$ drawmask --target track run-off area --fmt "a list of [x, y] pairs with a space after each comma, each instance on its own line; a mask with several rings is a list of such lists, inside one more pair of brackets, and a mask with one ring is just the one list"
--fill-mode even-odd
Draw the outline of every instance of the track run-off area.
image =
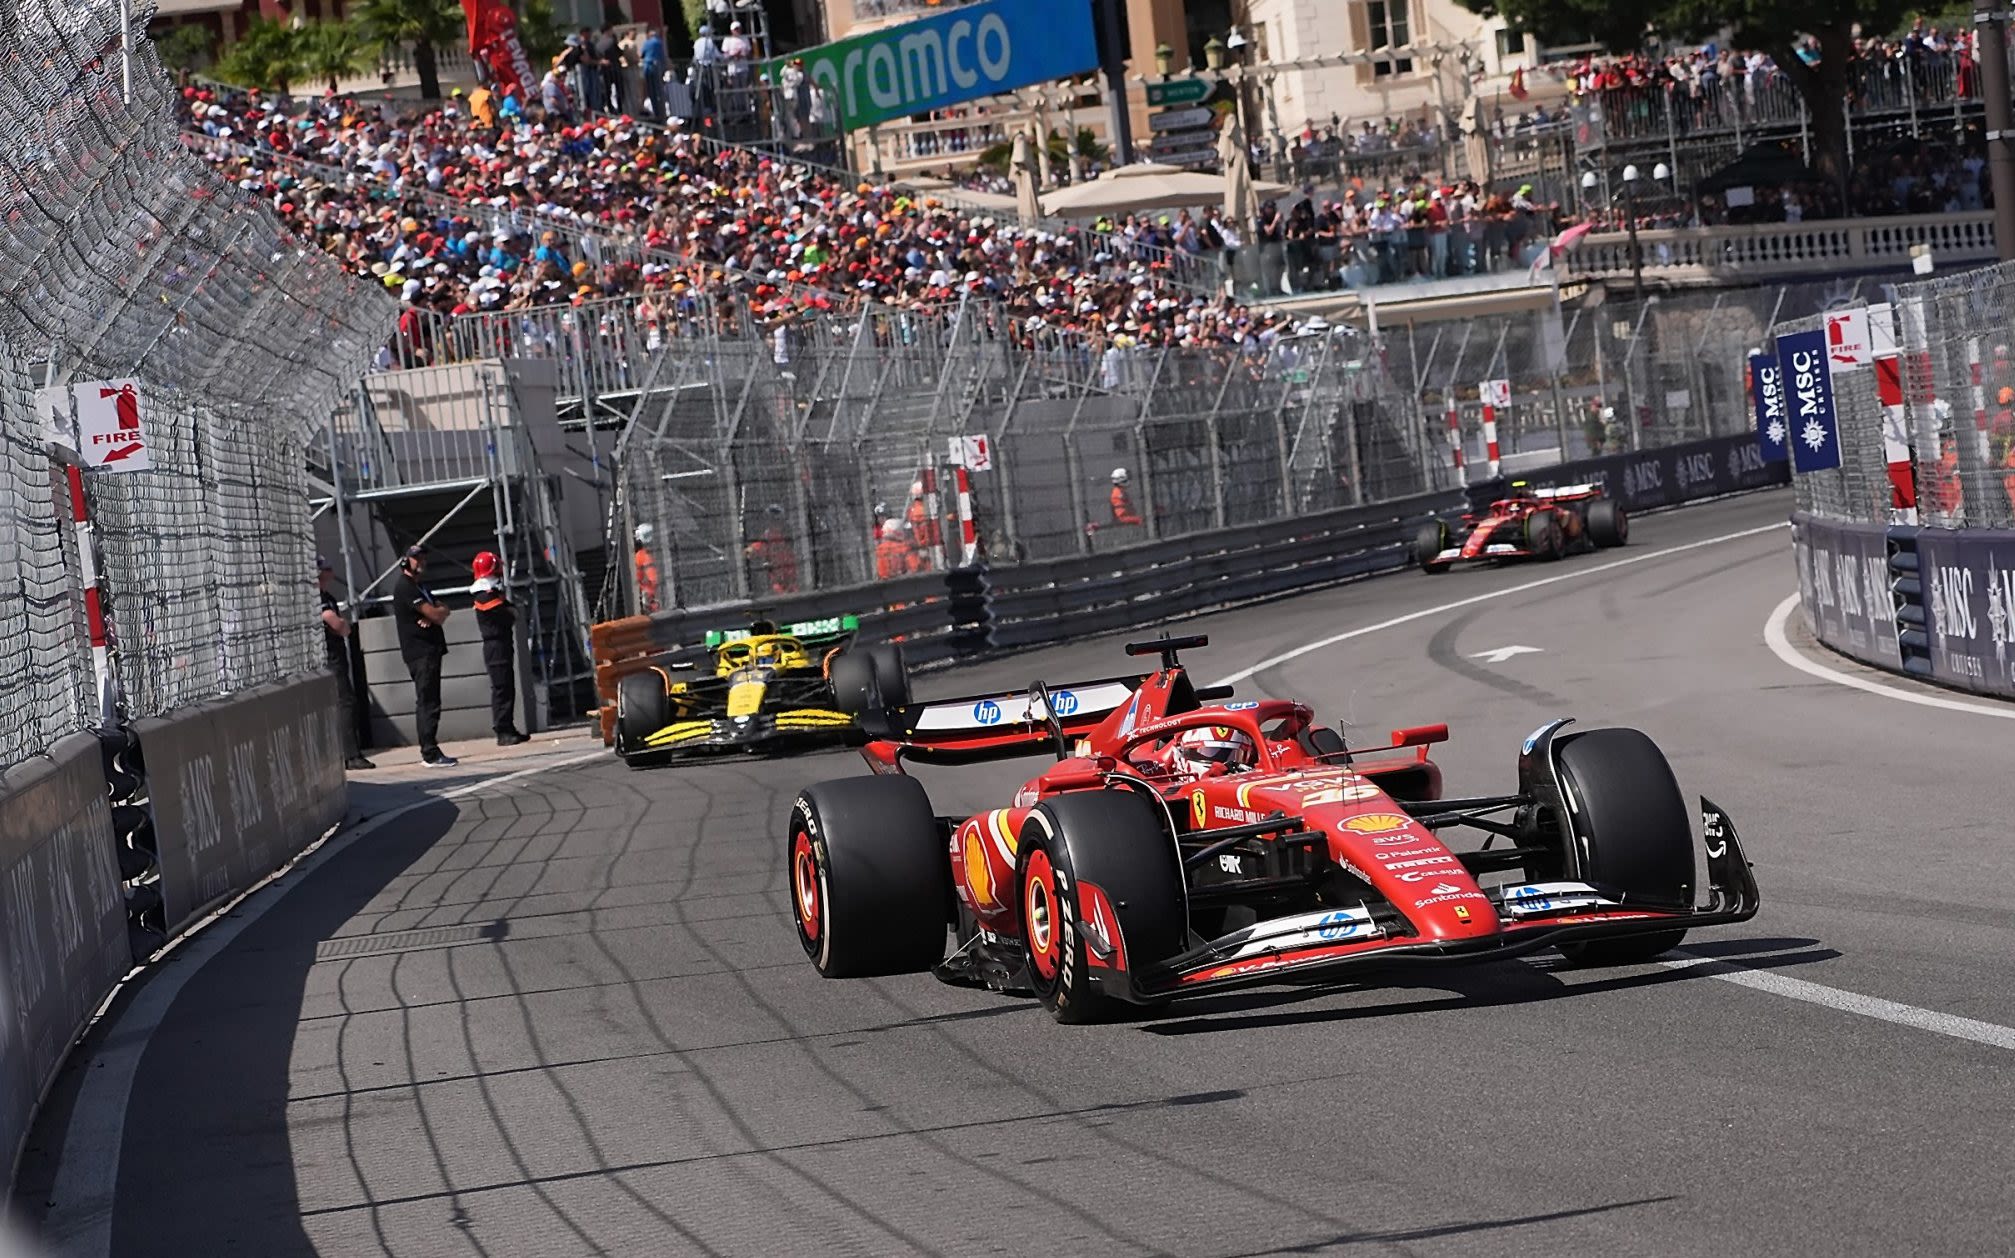
[[[51, 1100], [30, 1151], [19, 1208], [60, 1255], [1087, 1254], [1529, 1253], [1704, 1254], [2005, 1252], [2015, 1221], [2015, 1020], [2011, 730], [1999, 709], [1865, 672], [1815, 647], [1778, 609], [1797, 587], [1783, 490], [1638, 519], [1630, 548], [1548, 565], [1387, 577], [1187, 622], [1212, 642], [1186, 659], [1200, 681], [1234, 678], [1242, 697], [1298, 697], [1358, 741], [1381, 745], [1391, 727], [1447, 720], [1453, 738], [1436, 751], [1452, 795], [1512, 790], [1522, 737], [1553, 716], [1641, 727], [1663, 747], [1688, 792], [1710, 796], [1736, 820], [1764, 895], [1753, 922], [1700, 931], [1661, 963], [1611, 970], [1568, 970], [1553, 954], [1471, 968], [1411, 969], [1347, 987], [1243, 991], [1100, 1027], [1058, 1027], [1034, 1001], [942, 986], [928, 975], [836, 983], [816, 976], [791, 928], [783, 825], [800, 785], [866, 770], [852, 753], [632, 771], [582, 741], [518, 763], [511, 781], [358, 789], [377, 813], [165, 960], [114, 1005]], [[918, 678], [923, 697], [1128, 672], [1117, 636]], [[1033, 769], [1021, 764], [923, 771], [940, 813], [988, 807]]]

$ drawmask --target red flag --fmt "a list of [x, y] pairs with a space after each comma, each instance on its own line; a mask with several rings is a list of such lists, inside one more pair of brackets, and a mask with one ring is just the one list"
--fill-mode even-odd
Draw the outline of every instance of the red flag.
[[469, 23], [468, 45], [471, 52], [489, 71], [490, 85], [500, 96], [515, 87], [520, 99], [529, 99], [537, 84], [518, 34], [516, 17], [506, 0], [461, 0]]
[[1524, 83], [1525, 72], [1522, 67], [1514, 70], [1510, 80], [1509, 91], [1514, 98], [1521, 101], [1525, 100], [1529, 94]]

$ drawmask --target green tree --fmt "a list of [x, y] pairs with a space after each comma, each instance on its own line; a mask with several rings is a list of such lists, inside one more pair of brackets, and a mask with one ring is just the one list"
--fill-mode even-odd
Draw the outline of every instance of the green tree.
[[[1859, 0], [1849, 7], [1830, 0], [1462, 0], [1466, 7], [1485, 16], [1502, 16], [1517, 28], [1533, 32], [1542, 42], [1563, 44], [1591, 38], [1617, 50], [1634, 49], [1651, 37], [1674, 41], [1700, 41], [1726, 30], [1732, 46], [1766, 52], [1803, 99], [1812, 127], [1814, 168], [1844, 189], [1848, 169], [1846, 113], [1850, 59], [1856, 26], [1871, 33], [1893, 30], [1913, 8], [1906, 0]], [[1816, 41], [1819, 61], [1809, 66], [1795, 51], [1803, 36]]]
[[154, 37], [157, 54], [164, 66], [177, 71], [192, 72], [206, 67], [214, 60], [215, 36], [210, 29], [198, 23], [186, 23], [167, 28]]
[[464, 38], [467, 23], [459, 0], [364, 0], [350, 9], [351, 20], [364, 42], [386, 54], [410, 45], [423, 99], [436, 100], [442, 98], [438, 64], [438, 50]]
[[557, 20], [552, 0], [526, 0], [518, 23], [520, 39], [529, 63], [535, 67], [550, 65], [552, 58], [558, 54], [564, 45], [565, 33]]
[[355, 28], [345, 23], [324, 22], [308, 25], [298, 32], [297, 47], [299, 73], [304, 77], [326, 83], [332, 93], [339, 90], [339, 80], [367, 69], [376, 60], [373, 48]]
[[301, 41], [299, 33], [286, 24], [257, 19], [251, 22], [239, 39], [228, 47], [213, 69], [217, 77], [228, 83], [283, 92], [301, 75]]

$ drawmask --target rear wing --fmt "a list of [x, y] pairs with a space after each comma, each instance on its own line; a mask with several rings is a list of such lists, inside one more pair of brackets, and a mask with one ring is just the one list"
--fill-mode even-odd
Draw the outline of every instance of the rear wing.
[[[857, 635], [860, 628], [859, 618], [853, 614], [777, 625], [774, 630], [765, 631], [793, 637], [808, 646], [827, 644]], [[747, 639], [756, 635], [754, 628], [744, 628], [711, 630], [704, 633], [703, 644], [706, 649], [712, 650], [726, 643]]]
[[[898, 757], [926, 763], [961, 764], [1039, 754], [1054, 747], [1049, 709], [1054, 709], [1056, 722], [1067, 739], [1083, 738], [1131, 700], [1144, 678], [1127, 676], [1043, 688], [1041, 683], [1021, 691], [963, 696], [907, 705], [863, 716], [862, 727], [882, 749], [878, 759], [891, 763]], [[1040, 695], [1047, 690], [1047, 707]]]
[[1605, 491], [1605, 485], [1599, 482], [1591, 482], [1582, 484], [1530, 489], [1532, 496], [1541, 500], [1551, 500], [1574, 499], [1601, 496]]

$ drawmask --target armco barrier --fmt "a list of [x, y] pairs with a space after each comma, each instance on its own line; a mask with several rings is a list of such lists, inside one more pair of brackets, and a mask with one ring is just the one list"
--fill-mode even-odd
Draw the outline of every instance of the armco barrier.
[[1600, 480], [1627, 511], [1636, 513], [1790, 482], [1789, 464], [1763, 461], [1754, 435], [1745, 433], [1626, 454], [1601, 456], [1534, 470], [1519, 477], [1535, 486], [1546, 487]]
[[131, 957], [100, 747], [95, 737], [79, 735], [60, 740], [50, 753], [18, 765], [0, 777], [0, 1150], [7, 1183], [40, 1095], [95, 1006], [130, 967]]
[[335, 678], [320, 674], [134, 724], [146, 758], [161, 870], [166, 928], [171, 935], [201, 913], [265, 876], [341, 820], [346, 804]]
[[[781, 623], [851, 613], [861, 616], [863, 640], [901, 639], [913, 664], [969, 653], [975, 645], [1014, 650], [1083, 635], [1119, 631], [1407, 567], [1414, 527], [1429, 516], [1455, 517], [1467, 504], [1486, 502], [1506, 488], [1508, 478], [1454, 491], [1134, 545], [1090, 555], [983, 570], [987, 623], [974, 626], [968, 613], [972, 592], [956, 588], [972, 576], [940, 574], [698, 610], [674, 610], [597, 625], [591, 634], [605, 743], [613, 739], [614, 701], [620, 678], [650, 665], [690, 654], [705, 629], [742, 624], [757, 613]], [[1520, 478], [1539, 487], [1601, 480], [1628, 511], [1639, 512], [1788, 483], [1787, 467], [1762, 461], [1753, 436], [1740, 434], [1635, 454], [1598, 457], [1536, 470]]]

